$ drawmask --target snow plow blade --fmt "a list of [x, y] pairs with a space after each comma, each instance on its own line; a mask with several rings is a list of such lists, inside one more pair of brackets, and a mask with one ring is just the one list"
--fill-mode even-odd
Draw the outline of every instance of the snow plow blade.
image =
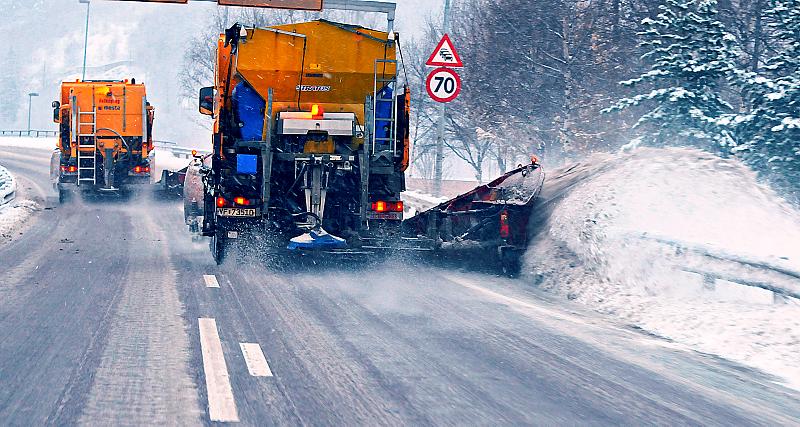
[[507, 274], [516, 275], [519, 269], [521, 257], [528, 245], [528, 223], [533, 208], [545, 180], [545, 172], [535, 160], [529, 165], [519, 167], [490, 182], [403, 221], [403, 233], [408, 238], [415, 238], [443, 256], [469, 260], [472, 254], [484, 263], [488, 260]]

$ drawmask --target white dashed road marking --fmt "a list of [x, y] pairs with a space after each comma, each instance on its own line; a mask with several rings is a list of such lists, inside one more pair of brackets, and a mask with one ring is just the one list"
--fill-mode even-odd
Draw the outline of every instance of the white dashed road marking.
[[215, 275], [203, 275], [203, 278], [207, 287], [210, 288], [219, 288], [220, 286], [218, 281]]
[[211, 318], [199, 318], [200, 342], [207, 390], [210, 421], [229, 422], [238, 422], [239, 419], [228, 372], [215, 319]]
[[240, 345], [248, 370], [252, 376], [261, 377], [272, 377], [273, 375], [266, 359], [259, 344], [255, 343], [240, 343]]

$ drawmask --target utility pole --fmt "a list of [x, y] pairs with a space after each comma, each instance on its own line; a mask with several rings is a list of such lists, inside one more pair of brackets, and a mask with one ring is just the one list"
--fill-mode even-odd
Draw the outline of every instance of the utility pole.
[[30, 136], [31, 128], [31, 113], [32, 101], [32, 97], [37, 97], [40, 95], [37, 93], [33, 92], [28, 94], [29, 98], [29, 104], [28, 117], [27, 126], [28, 136]]
[[[446, 104], [442, 102], [439, 107], [440, 116], [438, 126], [438, 131], [435, 154], [434, 175], [434, 181], [433, 192], [435, 196], [442, 196], [442, 190], [443, 167], [444, 155], [444, 140], [445, 126]], [[444, 11], [443, 33], [446, 34], [450, 31], [450, 10], [451, 0], [445, 0]]]
[[89, 24], [90, 10], [90, 0], [79, 0], [80, 3], [86, 3], [87, 7], [86, 8], [85, 35], [84, 44], [83, 69], [82, 76], [82, 80], [86, 80], [86, 65], [87, 59], [88, 37]]

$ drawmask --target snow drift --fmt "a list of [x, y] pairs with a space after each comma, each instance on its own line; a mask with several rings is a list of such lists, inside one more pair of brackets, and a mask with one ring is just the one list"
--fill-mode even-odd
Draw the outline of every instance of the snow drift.
[[13, 177], [7, 169], [0, 165], [0, 206], [12, 201], [15, 196], [16, 190], [16, 183]]
[[795, 387], [800, 387], [800, 304], [797, 299], [777, 295], [754, 286], [800, 292], [800, 214], [756, 181], [755, 174], [741, 164], [694, 149], [639, 149], [629, 154], [601, 156], [550, 173], [532, 221], [534, 240], [526, 254], [523, 275], [538, 286], [699, 351], [718, 355], [774, 374]]
[[0, 164], [0, 243], [12, 238], [16, 233], [17, 228], [35, 211], [39, 209], [38, 204], [31, 200], [18, 200], [14, 198], [17, 186], [16, 181], [11, 173]]
[[57, 137], [0, 137], [0, 146], [7, 147], [13, 147], [46, 150], [52, 151], [55, 150], [57, 143]]

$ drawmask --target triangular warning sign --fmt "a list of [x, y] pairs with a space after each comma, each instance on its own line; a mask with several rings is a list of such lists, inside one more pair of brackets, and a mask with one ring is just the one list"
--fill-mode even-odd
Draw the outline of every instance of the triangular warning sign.
[[429, 66], [440, 66], [458, 68], [463, 67], [463, 63], [454, 46], [448, 34], [445, 34], [440, 41], [432, 54], [426, 63]]

